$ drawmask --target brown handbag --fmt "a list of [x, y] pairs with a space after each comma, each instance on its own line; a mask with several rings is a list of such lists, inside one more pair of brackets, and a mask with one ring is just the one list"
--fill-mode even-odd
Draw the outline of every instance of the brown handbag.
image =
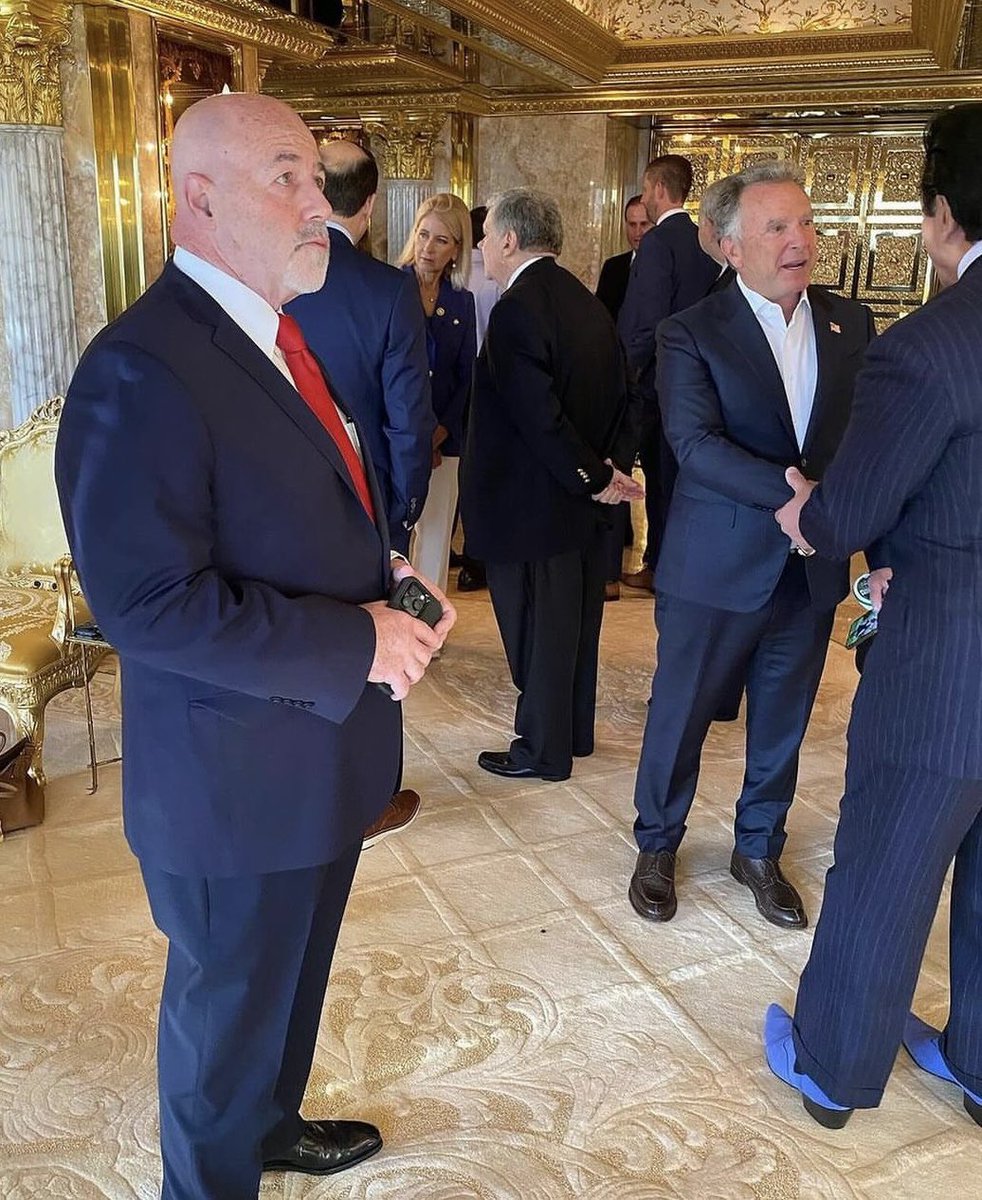
[[[40, 824], [44, 816], [44, 791], [28, 773], [34, 749], [26, 736], [0, 753], [0, 841], [7, 833]], [[0, 748], [6, 739], [1, 733]]]

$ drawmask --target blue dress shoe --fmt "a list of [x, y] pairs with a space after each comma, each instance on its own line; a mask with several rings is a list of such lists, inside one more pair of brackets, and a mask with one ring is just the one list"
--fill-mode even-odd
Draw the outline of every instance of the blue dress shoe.
[[791, 1016], [780, 1006], [772, 1003], [768, 1008], [765, 1018], [764, 1031], [765, 1054], [771, 1071], [780, 1079], [801, 1093], [803, 1105], [807, 1113], [822, 1126], [829, 1129], [842, 1129], [852, 1115], [853, 1109], [838, 1105], [829, 1098], [808, 1075], [798, 1071], [796, 1067], [796, 1055], [793, 1043]]
[[903, 1037], [903, 1044], [917, 1066], [940, 1079], [954, 1083], [962, 1090], [964, 1107], [976, 1124], [982, 1126], [982, 1097], [971, 1092], [955, 1078], [947, 1064], [940, 1046], [940, 1031], [929, 1025], [912, 1013], [908, 1016]]

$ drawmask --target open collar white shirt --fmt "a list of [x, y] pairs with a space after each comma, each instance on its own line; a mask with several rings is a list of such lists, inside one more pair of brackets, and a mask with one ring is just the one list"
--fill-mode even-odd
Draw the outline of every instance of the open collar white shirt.
[[968, 251], [963, 256], [958, 264], [957, 273], [957, 278], [960, 280], [969, 267], [977, 260], [982, 257], [982, 241], [978, 241], [972, 245]]
[[505, 290], [512, 287], [522, 273], [535, 262], [539, 261], [543, 258], [555, 256], [545, 254], [541, 254], [528, 259], [518, 267], [515, 270], [510, 276]]
[[813, 318], [807, 291], [803, 291], [790, 321], [786, 320], [781, 307], [748, 287], [738, 274], [737, 279], [739, 288], [750, 306], [767, 340], [784, 384], [798, 447], [802, 450], [812, 411], [818, 379], [817, 349]]
[[685, 209], [681, 207], [677, 207], [668, 210], [659, 216], [659, 217], [655, 224], [660, 225], [661, 224], [670, 217], [680, 213], [684, 213]]

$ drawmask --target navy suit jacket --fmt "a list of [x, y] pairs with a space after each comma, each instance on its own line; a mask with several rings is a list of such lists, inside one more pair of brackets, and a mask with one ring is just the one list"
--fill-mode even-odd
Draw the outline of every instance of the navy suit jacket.
[[[465, 422], [477, 349], [475, 304], [473, 294], [465, 289], [456, 290], [445, 276], [441, 281], [434, 314], [426, 319], [427, 350], [429, 358], [433, 408], [437, 422], [448, 430], [448, 437], [440, 448], [442, 455], [455, 457], [461, 455]], [[402, 268], [408, 275], [414, 287], [418, 287], [411, 265]]]
[[596, 290], [596, 296], [607, 309], [612, 318], [616, 322], [624, 302], [631, 270], [633, 251], [629, 251], [609, 258], [603, 262]]
[[469, 551], [479, 559], [495, 562], [535, 561], [584, 547], [609, 516], [608, 507], [590, 499], [607, 485], [613, 473], [604, 460], [609, 456], [629, 470], [633, 454], [634, 438], [623, 355], [613, 323], [602, 304], [572, 275], [548, 256], [530, 264], [492, 308], [487, 335], [474, 371], [474, 392], [460, 479], [460, 503]]
[[850, 746], [886, 762], [915, 764], [951, 778], [982, 779], [982, 336], [982, 261], [976, 261], [958, 282], [915, 313], [896, 323], [872, 346], [858, 380], [852, 418], [835, 461], [801, 513], [802, 534], [819, 554], [839, 558], [876, 541], [879, 561], [894, 571], [856, 697], [849, 734]]
[[[774, 519], [774, 512], [793, 495], [783, 476], [788, 466], [799, 466], [810, 479], [821, 479], [836, 451], [849, 418], [855, 377], [875, 327], [867, 307], [813, 286], [808, 289], [816, 336], [819, 381], [803, 448], [799, 451], [784, 385], [766, 336], [739, 286], [733, 284], [662, 323], [659, 330], [657, 386], [665, 434], [680, 466], [655, 574], [656, 588], [690, 601], [734, 612], [750, 612], [767, 603], [788, 561], [789, 543]], [[841, 561], [805, 560], [812, 605], [831, 609], [848, 591], [848, 554]]]
[[664, 319], [691, 306], [704, 298], [719, 274], [718, 264], [701, 250], [698, 240], [698, 227], [687, 213], [676, 213], [648, 230], [641, 240], [630, 274], [627, 290], [618, 320], [618, 329], [625, 347], [629, 366], [634, 373], [649, 407], [656, 393], [656, 331]]
[[[366, 515], [333, 441], [293, 386], [212, 298], [172, 264], [137, 302], [93, 341], [76, 369], [62, 417], [56, 450], [56, 477], [68, 538], [92, 612], [122, 661], [124, 820], [132, 850], [149, 866], [179, 875], [242, 875], [296, 869], [330, 862], [359, 839], [390, 798], [397, 773], [401, 740], [399, 707], [366, 680], [375, 651], [374, 623], [359, 604], [386, 597], [390, 572], [388, 538]], [[365, 463], [378, 512], [382, 502], [370, 462]]]
[[424, 317], [415, 280], [357, 250], [341, 230], [329, 228], [331, 255], [326, 282], [319, 292], [298, 297], [285, 308], [298, 321], [309, 345], [326, 369], [343, 402], [364, 431], [381, 490], [393, 548], [407, 552], [410, 532], [423, 509], [431, 475], [432, 436], [435, 426], [430, 389]]

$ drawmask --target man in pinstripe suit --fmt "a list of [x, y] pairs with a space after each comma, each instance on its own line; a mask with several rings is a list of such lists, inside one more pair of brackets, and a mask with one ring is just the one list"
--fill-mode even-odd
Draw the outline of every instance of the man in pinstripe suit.
[[[775, 1004], [768, 1011], [765, 1036], [769, 1064], [780, 1077], [800, 1090], [808, 1113], [828, 1128], [842, 1127], [855, 1107], [878, 1107], [901, 1040], [918, 1066], [960, 1088], [968, 1115], [982, 1125], [982, 159], [982, 104], [969, 104], [940, 113], [928, 127], [922, 187], [924, 244], [947, 290], [873, 344], [857, 384], [851, 423], [833, 463], [817, 487], [789, 470], [796, 497], [776, 514], [784, 531], [797, 543], [835, 560], [868, 545], [881, 568], [879, 631], [868, 657], [852, 711], [845, 789], [820, 922], [798, 992], [794, 1021]], [[954, 859], [950, 912], [950, 1003], [947, 1023], [941, 1032], [908, 1012], [945, 876]]]

